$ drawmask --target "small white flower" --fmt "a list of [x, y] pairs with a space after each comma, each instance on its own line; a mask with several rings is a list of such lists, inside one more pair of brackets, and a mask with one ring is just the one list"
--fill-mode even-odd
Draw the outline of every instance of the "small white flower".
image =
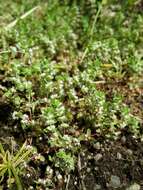
[[29, 178], [31, 176], [28, 172], [27, 177]]
[[61, 174], [58, 174], [57, 177], [58, 180], [61, 180], [63, 178]]

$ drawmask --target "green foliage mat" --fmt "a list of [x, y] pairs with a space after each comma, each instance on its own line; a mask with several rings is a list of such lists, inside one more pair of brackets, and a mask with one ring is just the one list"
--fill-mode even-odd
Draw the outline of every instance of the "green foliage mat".
[[[1, 2], [0, 7], [0, 128], [0, 137], [2, 145], [7, 149], [8, 153], [6, 153], [5, 162], [12, 156], [8, 145], [8, 140], [11, 136], [17, 146], [21, 146], [25, 141], [34, 148], [34, 152], [28, 160], [23, 158], [21, 165], [22, 170], [16, 172], [20, 179], [23, 189], [63, 189], [68, 190], [72, 180], [70, 176], [77, 173], [78, 180], [73, 178], [73, 184], [77, 185], [82, 190], [86, 188], [82, 179], [82, 161], [80, 157], [81, 153], [86, 152], [99, 141], [104, 144], [106, 141], [110, 142], [119, 140], [124, 132], [131, 135], [134, 139], [142, 139], [142, 122], [143, 116], [142, 98], [143, 80], [142, 76], [143, 66], [143, 52], [142, 48], [143, 40], [143, 4], [142, 0], [117, 1], [119, 0], [104, 0], [100, 1], [96, 0], [65, 0], [61, 1], [55, 0], [50, 0], [46, 1], [42, 0], [21, 1], [17, 0], [12, 1], [6, 0]], [[5, 172], [0, 184], [2, 189], [9, 185], [13, 190], [16, 182], [15, 178], [8, 180], [13, 175], [9, 169], [9, 172]], [[14, 149], [15, 156], [18, 149]], [[2, 159], [0, 164], [5, 164]]]

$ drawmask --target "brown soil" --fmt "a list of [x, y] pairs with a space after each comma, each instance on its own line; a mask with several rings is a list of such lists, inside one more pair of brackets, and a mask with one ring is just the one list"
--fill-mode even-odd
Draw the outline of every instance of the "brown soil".
[[[90, 190], [95, 190], [98, 186], [100, 190], [113, 190], [115, 189], [120, 190], [124, 190], [132, 184], [136, 183], [140, 185], [141, 189], [143, 189], [143, 159], [142, 161], [143, 153], [143, 142], [139, 139], [135, 139], [132, 135], [127, 132], [129, 131], [124, 131], [121, 136], [117, 141], [112, 142], [101, 139], [100, 148], [98, 147], [84, 145], [83, 151], [85, 155], [81, 154], [81, 167], [82, 169], [75, 174], [71, 175], [71, 178], [69, 186], [69, 190], [83, 190], [84, 188]], [[117, 176], [120, 181], [120, 185], [116, 188], [112, 186], [111, 181], [111, 176]]]

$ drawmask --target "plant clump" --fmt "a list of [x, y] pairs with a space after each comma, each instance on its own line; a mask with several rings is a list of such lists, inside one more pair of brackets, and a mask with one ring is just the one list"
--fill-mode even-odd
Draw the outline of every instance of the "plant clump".
[[[143, 16], [140, 11], [142, 2], [135, 0], [126, 2], [122, 1], [103, 0], [99, 1], [95, 0], [79, 1], [68, 0], [68, 1], [49, 0], [48, 2], [39, 0], [23, 1], [20, 3], [16, 0], [11, 3], [7, 0], [0, 5], [0, 22], [2, 22], [0, 32], [0, 128], [1, 126], [0, 139], [12, 137], [18, 146], [25, 143], [20, 149], [10, 152], [1, 140], [0, 149], [0, 164], [1, 188], [8, 188], [13, 189], [16, 183], [18, 190], [25, 189], [60, 189], [69, 190], [72, 185], [81, 189], [88, 188], [84, 180], [85, 172], [82, 168], [86, 168], [85, 162], [92, 163], [94, 159], [100, 162], [104, 157], [104, 151], [99, 152], [102, 146], [105, 146], [106, 142], [117, 142], [126, 134], [132, 136], [135, 141], [142, 138], [142, 81], [143, 62], [142, 55], [142, 46], [143, 40], [142, 36], [143, 28], [142, 29]], [[113, 173], [107, 178], [111, 178], [110, 184], [102, 183], [102, 189], [108, 189], [110, 185], [114, 183], [114, 179], [119, 181], [114, 185], [119, 186], [120, 178]], [[34, 150], [27, 149], [26, 140]], [[92, 170], [90, 163], [86, 173]], [[95, 180], [100, 181], [95, 173]], [[97, 155], [93, 155], [94, 148]], [[94, 178], [94, 171], [90, 177]], [[99, 142], [99, 148], [96, 146]]]

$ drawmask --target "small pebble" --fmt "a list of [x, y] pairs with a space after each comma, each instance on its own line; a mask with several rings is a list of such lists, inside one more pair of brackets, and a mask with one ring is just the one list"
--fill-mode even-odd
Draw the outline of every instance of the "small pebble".
[[126, 137], [124, 135], [121, 139], [121, 141], [124, 145], [126, 142]]
[[87, 173], [90, 173], [91, 172], [91, 168], [87, 168]]
[[99, 142], [98, 141], [95, 145], [94, 143], [94, 148], [98, 150], [100, 150], [101, 146]]
[[131, 149], [127, 149], [127, 153], [128, 155], [132, 155], [133, 153]]
[[99, 154], [95, 154], [97, 155], [93, 158], [97, 161], [98, 161], [103, 157], [102, 154], [98, 153]]
[[121, 182], [119, 177], [114, 175], [111, 175], [111, 176], [110, 180], [109, 185], [114, 188], [119, 188], [121, 186]]
[[100, 169], [97, 167], [95, 167], [94, 170], [97, 171]]
[[117, 159], [122, 159], [122, 155], [118, 152], [117, 155]]
[[76, 182], [75, 180], [74, 185], [77, 185], [77, 181]]
[[140, 190], [141, 188], [139, 184], [135, 183], [134, 184], [127, 188], [125, 189], [128, 190]]
[[95, 185], [94, 190], [101, 190], [101, 185], [97, 185], [99, 184]]

